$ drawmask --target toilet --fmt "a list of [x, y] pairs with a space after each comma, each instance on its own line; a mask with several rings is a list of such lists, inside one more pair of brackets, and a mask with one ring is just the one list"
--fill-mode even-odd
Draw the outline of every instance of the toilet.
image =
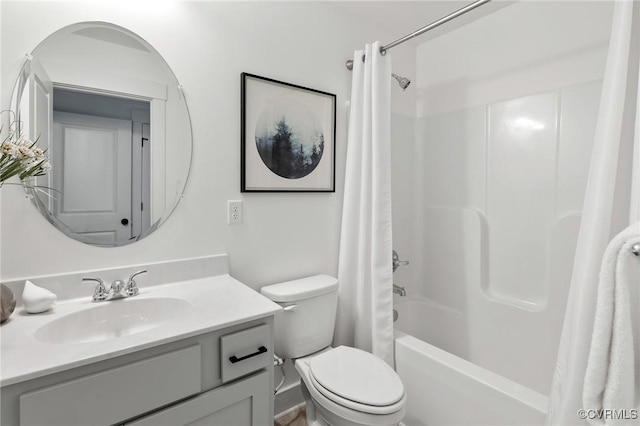
[[338, 279], [325, 275], [317, 275], [301, 279], [266, 286], [261, 289], [262, 294], [283, 307], [282, 311], [277, 314], [275, 322], [275, 353], [281, 357], [292, 360], [302, 379], [301, 385], [306, 404], [307, 422], [309, 426], [327, 425], [334, 426], [368, 425], [375, 426], [397, 425], [404, 417], [406, 398], [403, 384], [394, 370], [382, 360], [366, 351], [346, 346], [331, 347], [335, 323], [338, 295]]

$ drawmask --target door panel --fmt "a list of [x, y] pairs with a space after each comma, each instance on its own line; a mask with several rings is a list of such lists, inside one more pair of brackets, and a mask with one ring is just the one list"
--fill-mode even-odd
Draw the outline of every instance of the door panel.
[[[76, 234], [101, 235], [100, 239], [121, 241], [131, 238], [131, 121], [69, 113], [53, 112], [54, 134], [52, 150], [53, 162], [53, 186], [61, 192], [56, 198], [54, 214]], [[57, 163], [64, 167], [54, 167]], [[121, 223], [126, 218], [126, 224]]]

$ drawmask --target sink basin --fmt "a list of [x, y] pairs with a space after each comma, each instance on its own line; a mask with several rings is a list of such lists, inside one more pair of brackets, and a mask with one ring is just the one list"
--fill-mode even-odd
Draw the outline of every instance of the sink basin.
[[57, 343], [62, 344], [95, 342], [133, 335], [164, 325], [180, 317], [188, 312], [190, 305], [188, 301], [176, 298], [131, 298], [106, 302], [102, 302], [90, 308], [68, 314], [52, 321], [36, 329], [35, 338], [43, 343]]

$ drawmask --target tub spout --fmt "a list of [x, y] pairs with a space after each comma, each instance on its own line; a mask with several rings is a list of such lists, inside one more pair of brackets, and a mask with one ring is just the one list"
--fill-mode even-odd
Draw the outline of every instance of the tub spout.
[[393, 284], [393, 292], [394, 294], [398, 294], [399, 296], [404, 297], [406, 296], [406, 291], [404, 287]]

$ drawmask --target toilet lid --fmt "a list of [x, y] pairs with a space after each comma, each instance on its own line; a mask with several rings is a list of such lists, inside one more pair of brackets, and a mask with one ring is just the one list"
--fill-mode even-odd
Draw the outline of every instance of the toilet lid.
[[344, 346], [340, 346], [314, 357], [309, 363], [309, 369], [315, 381], [328, 391], [342, 398], [362, 404], [380, 407], [392, 405], [401, 400], [404, 395], [404, 387], [398, 376], [392, 368], [379, 358], [363, 350]]

